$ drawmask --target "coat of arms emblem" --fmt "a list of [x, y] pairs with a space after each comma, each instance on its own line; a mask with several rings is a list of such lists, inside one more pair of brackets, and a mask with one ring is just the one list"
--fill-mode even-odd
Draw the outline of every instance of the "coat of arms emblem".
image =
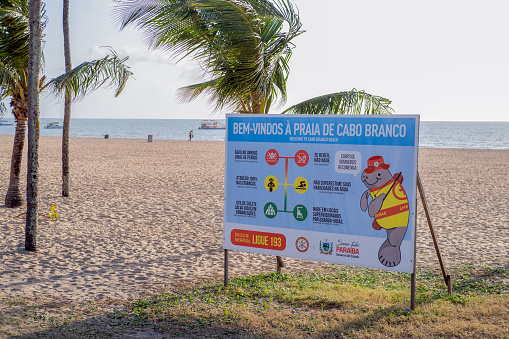
[[334, 243], [325, 241], [325, 242], [320, 241], [320, 252], [321, 254], [332, 255], [333, 248], [333, 244]]

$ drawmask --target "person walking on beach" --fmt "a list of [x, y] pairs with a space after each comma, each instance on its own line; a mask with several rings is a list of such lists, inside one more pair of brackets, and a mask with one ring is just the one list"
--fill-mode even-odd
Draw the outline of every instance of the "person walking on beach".
[[193, 137], [193, 132], [192, 129], [189, 133], [189, 140], [187, 141], [191, 142]]

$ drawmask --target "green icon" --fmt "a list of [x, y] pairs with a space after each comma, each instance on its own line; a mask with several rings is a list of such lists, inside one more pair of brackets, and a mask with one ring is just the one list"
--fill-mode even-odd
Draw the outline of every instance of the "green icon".
[[264, 207], [264, 213], [268, 218], [272, 218], [276, 217], [277, 213], [277, 208], [275, 204], [271, 202], [268, 202]]
[[294, 218], [298, 221], [302, 221], [306, 219], [307, 215], [307, 210], [305, 206], [301, 205], [296, 205], [293, 210], [293, 214]]

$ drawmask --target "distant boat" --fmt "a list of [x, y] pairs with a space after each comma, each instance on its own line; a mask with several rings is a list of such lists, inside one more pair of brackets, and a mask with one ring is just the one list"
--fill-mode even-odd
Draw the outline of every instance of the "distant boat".
[[214, 120], [202, 120], [201, 125], [199, 128], [200, 129], [225, 129], [226, 127], [225, 125]]
[[61, 129], [64, 127], [59, 125], [59, 122], [50, 122], [43, 128], [48, 129]]

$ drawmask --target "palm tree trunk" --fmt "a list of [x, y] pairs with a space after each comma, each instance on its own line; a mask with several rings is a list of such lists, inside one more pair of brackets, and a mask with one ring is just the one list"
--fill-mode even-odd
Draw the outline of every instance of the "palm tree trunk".
[[6, 207], [11, 208], [19, 207], [23, 205], [23, 198], [20, 191], [20, 176], [24, 143], [26, 128], [26, 121], [22, 120], [16, 120], [16, 129], [12, 154], [11, 163], [10, 179], [7, 193], [5, 199], [5, 203]]
[[[70, 131], [71, 109], [71, 99], [70, 94], [66, 92], [64, 107], [64, 118], [62, 142], [62, 196], [68, 197], [70, 192], [69, 156], [69, 137]], [[69, 31], [69, 0], [63, 0], [63, 25], [64, 47], [65, 71], [68, 72], [72, 70]]]
[[39, 76], [41, 65], [42, 43], [41, 6], [41, 0], [29, 0], [29, 26], [30, 30], [29, 51], [28, 93], [27, 103], [28, 101], [28, 153], [27, 176], [27, 207], [25, 233], [25, 250], [30, 251], [36, 251], [37, 247], [38, 206], [38, 158], [39, 136]]
[[261, 93], [260, 95], [259, 91], [256, 91], [252, 93], [251, 94], [251, 103], [252, 111], [251, 113], [259, 114], [262, 113], [261, 110]]

